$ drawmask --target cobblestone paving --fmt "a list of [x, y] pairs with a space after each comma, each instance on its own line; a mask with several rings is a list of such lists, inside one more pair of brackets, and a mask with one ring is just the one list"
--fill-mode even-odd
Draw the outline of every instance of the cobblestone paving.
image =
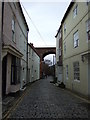
[[90, 105], [85, 102], [77, 97], [76, 97], [72, 94], [66, 90], [60, 88], [51, 83], [50, 84], [51, 77], [48, 77], [50, 78], [40, 80], [31, 85], [31, 87], [29, 91], [23, 99], [18, 105], [16, 108], [11, 114], [9, 118], [88, 118], [88, 113], [90, 109], [87, 107], [90, 106]]

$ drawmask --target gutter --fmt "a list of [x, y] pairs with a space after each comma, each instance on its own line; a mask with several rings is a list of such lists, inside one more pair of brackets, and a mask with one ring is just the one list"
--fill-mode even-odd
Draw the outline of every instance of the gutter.
[[4, 3], [0, 1], [1, 7], [1, 12], [0, 10], [1, 16], [1, 21], [0, 19], [1, 23], [0, 24], [1, 24], [0, 29], [0, 119], [2, 119], [2, 48], [3, 34], [3, 13], [4, 7]]
[[2, 2], [2, 15], [1, 19], [2, 17], [1, 23], [2, 21], [1, 28], [1, 36], [2, 46], [4, 46], [3, 39], [3, 29], [4, 17], [4, 2]]
[[29, 81], [28, 78], [28, 32], [30, 31], [27, 31], [27, 48], [26, 57], [27, 65], [26, 69], [27, 67], [26, 78], [26, 83], [27, 85]]

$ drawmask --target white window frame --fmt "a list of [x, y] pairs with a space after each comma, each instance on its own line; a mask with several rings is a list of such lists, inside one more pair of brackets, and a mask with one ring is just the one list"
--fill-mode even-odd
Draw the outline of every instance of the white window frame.
[[87, 42], [90, 41], [90, 19], [88, 19], [86, 23], [86, 27], [87, 37]]
[[73, 35], [74, 44], [74, 48], [78, 47], [79, 45], [79, 36], [78, 29]]
[[66, 54], [66, 42], [64, 42], [64, 54]]
[[66, 65], [66, 78], [68, 81], [68, 65]]
[[75, 81], [80, 81], [80, 66], [78, 61], [77, 61], [73, 63], [73, 66], [74, 78]]
[[15, 33], [15, 21], [16, 20], [12, 19], [12, 29]]
[[16, 20], [12, 19], [12, 41], [16, 42], [15, 41], [15, 21]]
[[73, 11], [73, 17], [74, 19], [77, 15], [77, 11], [78, 5], [76, 5]]

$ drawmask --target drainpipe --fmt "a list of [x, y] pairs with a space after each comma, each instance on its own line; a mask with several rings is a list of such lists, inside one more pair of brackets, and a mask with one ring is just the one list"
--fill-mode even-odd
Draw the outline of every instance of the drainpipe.
[[27, 31], [27, 54], [26, 52], [27, 59], [26, 57], [27, 61], [26, 59], [27, 63], [27, 67], [26, 70], [27, 68], [26, 75], [26, 81], [27, 83], [25, 84], [28, 84], [28, 32], [30, 31]]
[[2, 13], [2, 18], [1, 22], [2, 20], [1, 29], [1, 42], [3, 46], [3, 27], [4, 15], [4, 2], [2, 2], [2, 11], [1, 9]]
[[0, 16], [1, 14], [0, 21], [0, 119], [2, 119], [2, 48], [3, 34], [3, 16], [4, 6], [4, 2], [0, 2]]

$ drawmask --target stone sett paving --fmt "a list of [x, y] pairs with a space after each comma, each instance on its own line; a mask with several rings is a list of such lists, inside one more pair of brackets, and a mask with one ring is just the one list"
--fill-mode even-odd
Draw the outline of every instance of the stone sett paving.
[[52, 77], [48, 77], [47, 79], [43, 79], [36, 82], [29, 87], [31, 87], [29, 91], [24, 97], [18, 105], [14, 111], [12, 111], [11, 115], [8, 117], [12, 119], [13, 118], [88, 118], [89, 113], [90, 111], [90, 107], [89, 109], [90, 104], [88, 104], [84, 101], [77, 97], [76, 97], [72, 94], [66, 90], [60, 88], [51, 83], [50, 84], [50, 80], [52, 80]]

